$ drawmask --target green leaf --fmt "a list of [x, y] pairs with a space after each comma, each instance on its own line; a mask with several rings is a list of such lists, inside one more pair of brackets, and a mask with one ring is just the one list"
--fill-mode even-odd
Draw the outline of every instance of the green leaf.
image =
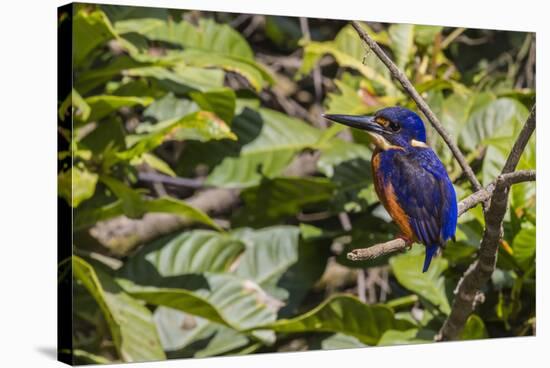
[[72, 349], [72, 353], [74, 360], [73, 364], [77, 365], [92, 364], [113, 364], [114, 362], [102, 356], [98, 355], [79, 349]]
[[75, 211], [74, 226], [74, 231], [78, 231], [84, 229], [93, 225], [100, 221], [104, 221], [108, 219], [123, 215], [124, 211], [123, 203], [121, 200], [117, 200], [117, 201], [97, 207], [93, 207], [84, 209], [80, 209], [77, 211]]
[[87, 120], [91, 112], [91, 108], [78, 92], [75, 88], [71, 92], [63, 102], [60, 107], [58, 113], [60, 120], [64, 121], [68, 110], [71, 106], [73, 109], [73, 115], [75, 119]]
[[143, 285], [162, 283], [163, 279], [188, 274], [206, 272], [228, 272], [231, 264], [244, 249], [244, 244], [230, 234], [204, 230], [191, 230], [169, 238], [164, 237], [149, 244], [127, 261], [119, 271], [118, 275]]
[[299, 120], [269, 109], [259, 109], [257, 112], [246, 107], [241, 114], [235, 117], [231, 128], [238, 138], [236, 142], [225, 141], [196, 144], [188, 144], [179, 163], [180, 167], [178, 173], [189, 171], [198, 164], [202, 163], [211, 167], [211, 171], [205, 183], [215, 186], [233, 188], [244, 188], [257, 185], [263, 176], [272, 177], [280, 175], [297, 152], [308, 147], [314, 147], [320, 136], [320, 131]]
[[124, 75], [132, 77], [139, 77], [152, 78], [158, 81], [160, 85], [168, 90], [178, 94], [184, 94], [193, 91], [206, 91], [211, 89], [220, 88], [223, 86], [224, 75], [223, 71], [211, 69], [207, 69], [185, 65], [181, 65], [171, 68], [156, 66], [147, 66], [128, 69], [124, 71]]
[[444, 26], [420, 25], [414, 25], [414, 39], [416, 43], [422, 46], [427, 47], [434, 44], [434, 41], [437, 35], [443, 30]]
[[291, 226], [276, 226], [254, 231], [250, 229], [238, 229], [233, 232], [233, 236], [242, 241], [246, 246], [246, 250], [241, 258], [235, 271], [235, 273], [243, 278], [252, 280], [265, 290], [272, 294], [276, 294], [275, 286], [285, 271], [298, 260], [299, 233], [299, 228]]
[[179, 288], [169, 288], [137, 285], [125, 279], [118, 279], [119, 282], [130, 295], [154, 305], [161, 305], [192, 314], [229, 327], [238, 331], [248, 330], [275, 321], [276, 314], [268, 295], [250, 280], [244, 280], [237, 276], [229, 274], [221, 274], [203, 273], [197, 276], [179, 277]]
[[150, 167], [160, 172], [173, 177], [176, 177], [177, 175], [167, 163], [156, 156], [150, 153], [143, 153], [140, 157], [136, 157], [129, 162], [133, 165], [140, 165], [144, 163]]
[[73, 52], [73, 63], [78, 66], [86, 61], [89, 54], [95, 49], [109, 40], [118, 37], [106, 15], [101, 10], [94, 10], [89, 12], [81, 8], [74, 17], [73, 22], [73, 43], [74, 47]]
[[223, 325], [211, 322], [203, 318], [190, 315], [174, 309], [163, 307], [159, 307], [155, 310], [154, 319], [158, 327], [161, 342], [164, 349], [167, 353], [169, 359], [193, 357], [204, 357], [220, 355], [245, 346], [250, 342], [250, 337]]
[[395, 256], [390, 259], [390, 264], [393, 272], [398, 282], [403, 286], [429, 302], [445, 314], [450, 314], [450, 306], [445, 291], [445, 279], [441, 275], [447, 268], [448, 264], [447, 260], [441, 257], [434, 257], [428, 270], [423, 274], [422, 267], [424, 259], [424, 246], [417, 245], [415, 251], [410, 251], [406, 254]]
[[532, 267], [535, 261], [536, 245], [536, 228], [532, 226], [522, 228], [519, 232], [514, 238], [512, 245], [513, 255], [514, 258], [523, 270], [525, 271]]
[[418, 337], [419, 331], [416, 327], [412, 329], [402, 331], [392, 330], [387, 330], [383, 335], [379, 341], [377, 346], [383, 346], [400, 345], [420, 343], [427, 343], [433, 341], [433, 337], [430, 339], [426, 338], [422, 338]]
[[74, 167], [74, 165], [71, 169], [59, 173], [58, 178], [58, 187], [59, 195], [61, 196], [74, 208], [78, 207], [80, 203], [92, 197], [93, 196], [98, 179], [98, 175], [89, 171], [84, 168]]
[[160, 19], [150, 18], [142, 18], [138, 19], [123, 20], [115, 22], [115, 28], [120, 34], [133, 33], [141, 34], [150, 40], [163, 41], [180, 45], [184, 48], [191, 48], [198, 49], [209, 52], [217, 52], [221, 54], [253, 60], [253, 52], [243, 36], [228, 25], [223, 24], [219, 24], [210, 19], [200, 18], [198, 28], [186, 21], [176, 22], [170, 20], [166, 21]]
[[319, 171], [328, 177], [337, 187], [333, 198], [333, 202], [336, 210], [357, 211], [368, 208], [367, 206], [378, 201], [373, 186], [370, 161], [372, 154], [369, 148], [363, 145], [346, 142], [339, 139], [333, 139], [327, 148], [322, 149], [320, 158], [317, 164]]
[[92, 96], [85, 99], [86, 104], [90, 107], [91, 111], [89, 115], [85, 118], [79, 119], [77, 120], [83, 122], [90, 121], [98, 121], [113, 112], [123, 107], [132, 107], [137, 105], [146, 106], [153, 102], [153, 98], [148, 97], [122, 96], [106, 95], [98, 95], [96, 96]]
[[[156, 122], [160, 122], [176, 118], [180, 118], [200, 110], [196, 103], [190, 100], [176, 97], [171, 91], [161, 98], [156, 100], [143, 111], [144, 118], [148, 119], [152, 119]], [[154, 130], [154, 127], [149, 127], [146, 129], [142, 126], [146, 125], [143, 123], [136, 129], [140, 132], [145, 132]]]
[[125, 215], [131, 218], [140, 218], [146, 213], [154, 212], [163, 213], [170, 213], [179, 216], [188, 221], [197, 221], [219, 230], [221, 229], [208, 215], [184, 202], [170, 197], [164, 197], [152, 200], [147, 200], [143, 199], [141, 194], [112, 177], [107, 176], [103, 176], [99, 179], [112, 190], [115, 195], [122, 201], [121, 205]]
[[152, 150], [168, 140], [182, 140], [189, 139], [204, 140], [236, 139], [235, 135], [230, 129], [226, 123], [211, 112], [203, 111], [198, 111], [180, 118], [176, 118], [157, 123], [151, 128], [149, 133], [145, 134], [128, 136], [127, 141], [132, 147], [125, 151], [117, 152], [116, 156], [121, 160], [128, 160], [141, 155]]
[[488, 333], [485, 327], [483, 320], [476, 314], [471, 314], [468, 318], [465, 325], [463, 330], [460, 335], [460, 340], [474, 340], [485, 339], [489, 337]]
[[357, 338], [340, 333], [336, 333], [327, 338], [323, 339], [321, 343], [321, 348], [324, 350], [342, 349], [351, 348], [357, 348], [366, 347], [367, 345], [360, 342]]
[[257, 63], [248, 59], [236, 57], [232, 57], [221, 54], [206, 52], [200, 50], [188, 49], [183, 51], [172, 51], [167, 54], [167, 58], [172, 58], [176, 62], [183, 62], [192, 66], [204, 68], [220, 68], [228, 72], [233, 72], [238, 74], [245, 78], [258, 93], [267, 84], [274, 84], [275, 80], [269, 71]]
[[486, 101], [482, 104], [475, 107], [459, 136], [459, 141], [461, 145], [471, 150], [481, 146], [488, 146], [484, 159], [483, 168], [483, 184], [486, 185], [495, 179], [502, 167], [511, 148], [510, 142], [514, 141], [528, 115], [528, 111], [525, 106], [518, 101], [508, 98], [497, 98], [499, 99]]
[[396, 90], [391, 81], [387, 69], [377, 57], [367, 52], [355, 30], [350, 26], [346, 26], [339, 32], [334, 41], [320, 42], [311, 42], [305, 45], [303, 62], [299, 72], [301, 75], [308, 74], [323, 55], [328, 54], [334, 57], [337, 63], [343, 67], [348, 67], [357, 70], [368, 80], [377, 84], [382, 87], [391, 95], [395, 94]]
[[277, 223], [283, 217], [297, 214], [306, 206], [331, 200], [335, 187], [328, 179], [319, 178], [281, 177], [273, 179], [263, 179], [259, 186], [248, 188], [241, 192], [241, 197], [244, 201], [245, 205], [238, 217], [240, 222], [260, 226]]
[[164, 360], [166, 357], [161, 347], [156, 328], [152, 320], [151, 312], [137, 301], [124, 292], [108, 274], [98, 269], [94, 269], [90, 264], [77, 256], [73, 256], [73, 269], [75, 277], [81, 282], [95, 299], [104, 315], [107, 322], [117, 351], [121, 359], [126, 362], [132, 362], [158, 360]]
[[277, 332], [292, 333], [317, 332], [336, 332], [351, 336], [368, 345], [376, 345], [384, 332], [391, 329], [398, 330], [405, 330], [414, 327], [412, 323], [395, 319], [392, 310], [384, 306], [364, 304], [354, 297], [345, 295], [340, 295], [331, 297], [315, 308], [304, 314], [291, 319], [282, 319], [264, 327], [271, 329]]
[[[247, 79], [258, 92], [266, 83], [273, 84], [274, 80], [269, 71], [254, 61], [252, 50], [244, 38], [228, 25], [221, 25], [209, 19], [201, 19], [197, 28], [185, 21], [177, 23], [170, 20], [166, 22], [158, 19], [134, 19], [117, 22], [115, 26], [118, 31], [123, 34], [132, 32], [140, 34], [151, 40], [156, 40], [168, 42], [178, 45], [185, 51], [175, 50], [169, 51], [165, 57], [159, 57], [162, 61], [176, 64], [182, 61], [191, 66], [206, 68], [215, 67], [240, 74]], [[143, 59], [143, 54], [138, 57]]]
[[392, 24], [389, 28], [388, 33], [391, 41], [390, 46], [392, 50], [396, 60], [396, 64], [399, 69], [403, 70], [406, 65], [409, 61], [409, 59], [413, 52], [414, 26], [413, 24]]
[[210, 90], [206, 92], [198, 93], [200, 92], [194, 92], [190, 93], [190, 96], [202, 110], [209, 111], [214, 113], [228, 124], [230, 124], [234, 117], [236, 106], [236, 94], [232, 89], [226, 88], [221, 88], [223, 89]]

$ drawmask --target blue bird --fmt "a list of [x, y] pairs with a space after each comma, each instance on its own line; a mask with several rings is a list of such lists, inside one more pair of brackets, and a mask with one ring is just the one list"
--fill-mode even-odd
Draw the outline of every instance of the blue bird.
[[388, 107], [378, 111], [372, 116], [334, 115], [322, 115], [328, 119], [355, 128], [367, 131], [376, 145], [371, 162], [375, 190], [381, 202], [401, 231], [401, 236], [410, 246], [414, 241], [425, 244], [425, 256], [423, 272], [426, 272], [436, 251], [450, 239], [454, 240], [458, 216], [456, 193], [444, 166], [432, 149], [427, 145], [425, 127], [420, 117], [412, 111], [401, 107]]

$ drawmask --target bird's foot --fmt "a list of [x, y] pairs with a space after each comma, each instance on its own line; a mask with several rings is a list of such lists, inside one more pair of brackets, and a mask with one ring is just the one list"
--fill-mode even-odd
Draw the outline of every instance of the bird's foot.
[[398, 235], [397, 237], [405, 241], [407, 250], [410, 250], [412, 248], [413, 242], [412, 240], [411, 240], [407, 237], [403, 235]]

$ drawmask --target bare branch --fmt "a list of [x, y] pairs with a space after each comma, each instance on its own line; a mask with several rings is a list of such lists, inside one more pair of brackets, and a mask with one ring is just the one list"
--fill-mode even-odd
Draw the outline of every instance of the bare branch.
[[[458, 203], [458, 216], [460, 216], [472, 208], [490, 198], [494, 191], [497, 183], [506, 188], [514, 184], [536, 180], [536, 174], [534, 170], [525, 170], [501, 175], [495, 182], [490, 184], [485, 188], [470, 195]], [[367, 248], [361, 248], [353, 250], [347, 254], [347, 258], [353, 261], [360, 261], [374, 259], [392, 253], [405, 250], [407, 246], [406, 242], [401, 238], [397, 238], [387, 242], [374, 245]]]
[[[508, 203], [510, 182], [517, 181], [522, 176], [517, 173], [508, 174], [514, 170], [526, 145], [536, 126], [536, 109], [534, 105], [531, 113], [517, 139], [505, 164], [501, 174], [496, 181], [488, 209], [485, 213], [485, 228], [480, 245], [478, 258], [466, 271], [455, 289], [455, 296], [450, 314], [435, 338], [436, 341], [454, 340], [459, 336], [469, 316], [476, 307], [481, 288], [486, 284], [496, 267], [496, 256], [502, 235], [502, 224], [507, 208]], [[509, 179], [506, 179], [507, 174]]]
[[[115, 254], [121, 255], [125, 254], [139, 244], [145, 243], [164, 235], [174, 232], [191, 224], [192, 223], [177, 215], [162, 213], [148, 213], [139, 219], [132, 219], [122, 215], [106, 221], [100, 221], [89, 230], [90, 235], [105, 247]], [[198, 192], [186, 200], [188, 204], [210, 215], [222, 214], [230, 210], [239, 203], [239, 191], [234, 189], [216, 188], [210, 188]], [[319, 157], [317, 153], [304, 153], [296, 158], [285, 170], [285, 175], [292, 176], [304, 176], [316, 172], [316, 163]], [[179, 177], [178, 184], [184, 184]]]
[[447, 131], [443, 127], [433, 112], [411, 83], [406, 76], [393, 62], [373, 39], [366, 32], [357, 21], [352, 21], [352, 25], [355, 29], [360, 37], [377, 56], [386, 66], [394, 78], [399, 81], [402, 86], [409, 96], [413, 99], [420, 110], [443, 139], [453, 154], [468, 179], [471, 183], [475, 191], [480, 191], [482, 187], [475, 175], [472, 169], [459, 149]]
[[204, 182], [204, 180], [191, 178], [174, 177], [153, 172], [139, 172], [138, 175], [139, 180], [153, 182], [158, 182], [160, 183], [197, 189], [202, 188], [208, 187]]

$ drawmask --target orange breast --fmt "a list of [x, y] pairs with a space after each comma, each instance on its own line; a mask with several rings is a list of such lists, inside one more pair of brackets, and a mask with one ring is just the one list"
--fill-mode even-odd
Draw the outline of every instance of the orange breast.
[[383, 179], [382, 172], [380, 169], [380, 150], [375, 150], [371, 159], [373, 179], [376, 192], [384, 207], [397, 225], [404, 236], [411, 240], [416, 240], [416, 237], [409, 222], [409, 218], [398, 202], [392, 185], [390, 183], [384, 184]]

